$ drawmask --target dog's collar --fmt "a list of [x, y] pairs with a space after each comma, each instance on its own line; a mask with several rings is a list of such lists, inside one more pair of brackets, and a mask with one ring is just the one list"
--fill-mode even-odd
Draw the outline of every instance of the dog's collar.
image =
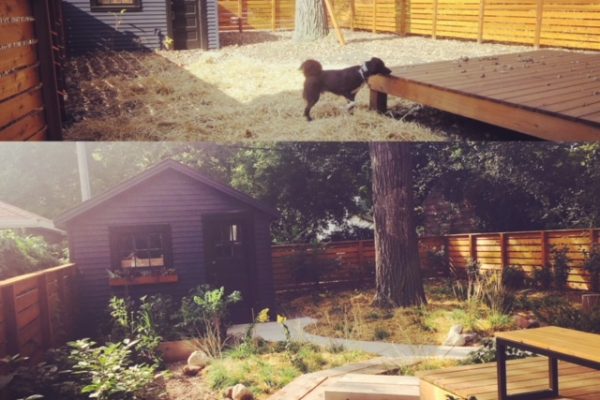
[[366, 63], [366, 62], [362, 64], [359, 70], [359, 73], [364, 82], [367, 82], [367, 77], [368, 69]]

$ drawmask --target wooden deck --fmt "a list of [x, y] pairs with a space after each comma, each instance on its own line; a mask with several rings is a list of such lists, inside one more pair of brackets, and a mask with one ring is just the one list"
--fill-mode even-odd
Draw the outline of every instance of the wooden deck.
[[[446, 400], [448, 394], [465, 400], [473, 396], [478, 400], [498, 400], [497, 386], [496, 363], [472, 365], [427, 372], [420, 375], [421, 381], [421, 400]], [[581, 400], [595, 400], [600, 399], [600, 371], [564, 362], [559, 361], [559, 379], [560, 399]], [[548, 360], [544, 357], [535, 357], [526, 359], [509, 361], [507, 365], [508, 373], [508, 389], [511, 394], [541, 390], [548, 388]]]
[[541, 50], [527, 52], [406, 66], [394, 68], [391, 76], [373, 76], [368, 80], [371, 91], [371, 108], [385, 112], [387, 95], [394, 95], [445, 111], [549, 140], [564, 141], [600, 140], [600, 54], [587, 54], [564, 51]]

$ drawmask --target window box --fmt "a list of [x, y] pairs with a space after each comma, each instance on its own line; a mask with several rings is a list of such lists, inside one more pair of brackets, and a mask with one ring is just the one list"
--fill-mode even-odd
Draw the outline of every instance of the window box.
[[174, 283], [178, 282], [178, 274], [170, 274], [168, 275], [148, 275], [142, 276], [120, 277], [113, 277], [109, 278], [109, 286], [123, 286], [144, 285], [157, 284], [170, 283]]
[[141, 0], [90, 0], [90, 6], [92, 12], [112, 12], [121, 13], [123, 9], [127, 12], [132, 11], [141, 11], [142, 9]]

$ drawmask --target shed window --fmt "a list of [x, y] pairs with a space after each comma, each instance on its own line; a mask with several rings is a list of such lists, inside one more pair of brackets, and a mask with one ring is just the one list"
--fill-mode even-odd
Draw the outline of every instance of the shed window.
[[217, 257], [229, 258], [243, 255], [243, 247], [241, 233], [241, 226], [238, 224], [224, 224], [219, 227], [219, 231], [216, 232], [215, 251]]
[[169, 268], [169, 255], [171, 250], [169, 225], [153, 226], [119, 227], [111, 228], [111, 239], [112, 247], [113, 269], [130, 270], [142, 268], [146, 269], [163, 268]]
[[117, 11], [117, 12], [122, 10], [133, 11], [141, 10], [141, 0], [91, 0], [91, 10], [94, 11]]

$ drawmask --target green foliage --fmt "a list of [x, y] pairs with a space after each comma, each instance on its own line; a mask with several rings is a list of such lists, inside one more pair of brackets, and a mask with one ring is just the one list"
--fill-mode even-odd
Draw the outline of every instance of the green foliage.
[[82, 376], [88, 383], [81, 389], [82, 393], [89, 394], [89, 398], [96, 398], [100, 400], [117, 400], [142, 399], [146, 398], [146, 390], [156, 377], [156, 367], [145, 364], [135, 364], [132, 359], [132, 350], [136, 345], [136, 341], [123, 340], [124, 342], [108, 343], [102, 347], [87, 338], [68, 343], [71, 348], [70, 358], [73, 362], [74, 373]]
[[163, 310], [159, 307], [164, 304], [160, 296], [144, 296], [140, 298], [140, 303], [137, 309], [130, 299], [111, 297], [109, 304], [110, 313], [113, 318], [113, 326], [112, 339], [118, 341], [127, 340], [134, 344], [136, 359], [139, 361], [154, 364], [161, 364], [161, 359], [158, 353], [158, 347], [162, 339], [158, 332], [155, 316], [163, 316]]
[[374, 340], [379, 341], [387, 339], [390, 335], [390, 334], [386, 329], [382, 328], [376, 328], [374, 334]]
[[505, 287], [511, 289], [521, 289], [527, 287], [529, 282], [526, 274], [522, 267], [517, 265], [510, 265], [506, 266], [502, 272], [502, 282]]
[[539, 320], [546, 324], [583, 331], [595, 333], [600, 333], [600, 309], [596, 309], [590, 313], [584, 313], [565, 300], [548, 297], [540, 301], [532, 302], [531, 309]]
[[558, 248], [553, 246], [551, 250], [551, 254], [553, 262], [552, 264], [553, 280], [555, 288], [562, 291], [566, 288], [569, 274], [570, 270], [570, 260], [568, 256], [569, 249], [565, 246]]
[[34, 236], [22, 234], [12, 230], [4, 230], [0, 232], [0, 280], [15, 276], [40, 270], [60, 265], [63, 261], [62, 256], [62, 250], [59, 246], [49, 244], [40, 236]]
[[554, 281], [553, 274], [551, 268], [538, 266], [534, 270], [533, 279], [537, 287], [544, 290], [548, 290], [552, 287], [553, 279]]
[[449, 270], [448, 258], [447, 253], [445, 247], [440, 247], [442, 248], [432, 250], [428, 250], [426, 254], [427, 261], [427, 265], [436, 273], [443, 272], [448, 272]]
[[592, 291], [596, 292], [600, 291], [600, 244], [594, 244], [589, 252], [584, 250], [584, 257], [585, 257], [583, 265], [584, 270], [590, 275], [590, 286]]

